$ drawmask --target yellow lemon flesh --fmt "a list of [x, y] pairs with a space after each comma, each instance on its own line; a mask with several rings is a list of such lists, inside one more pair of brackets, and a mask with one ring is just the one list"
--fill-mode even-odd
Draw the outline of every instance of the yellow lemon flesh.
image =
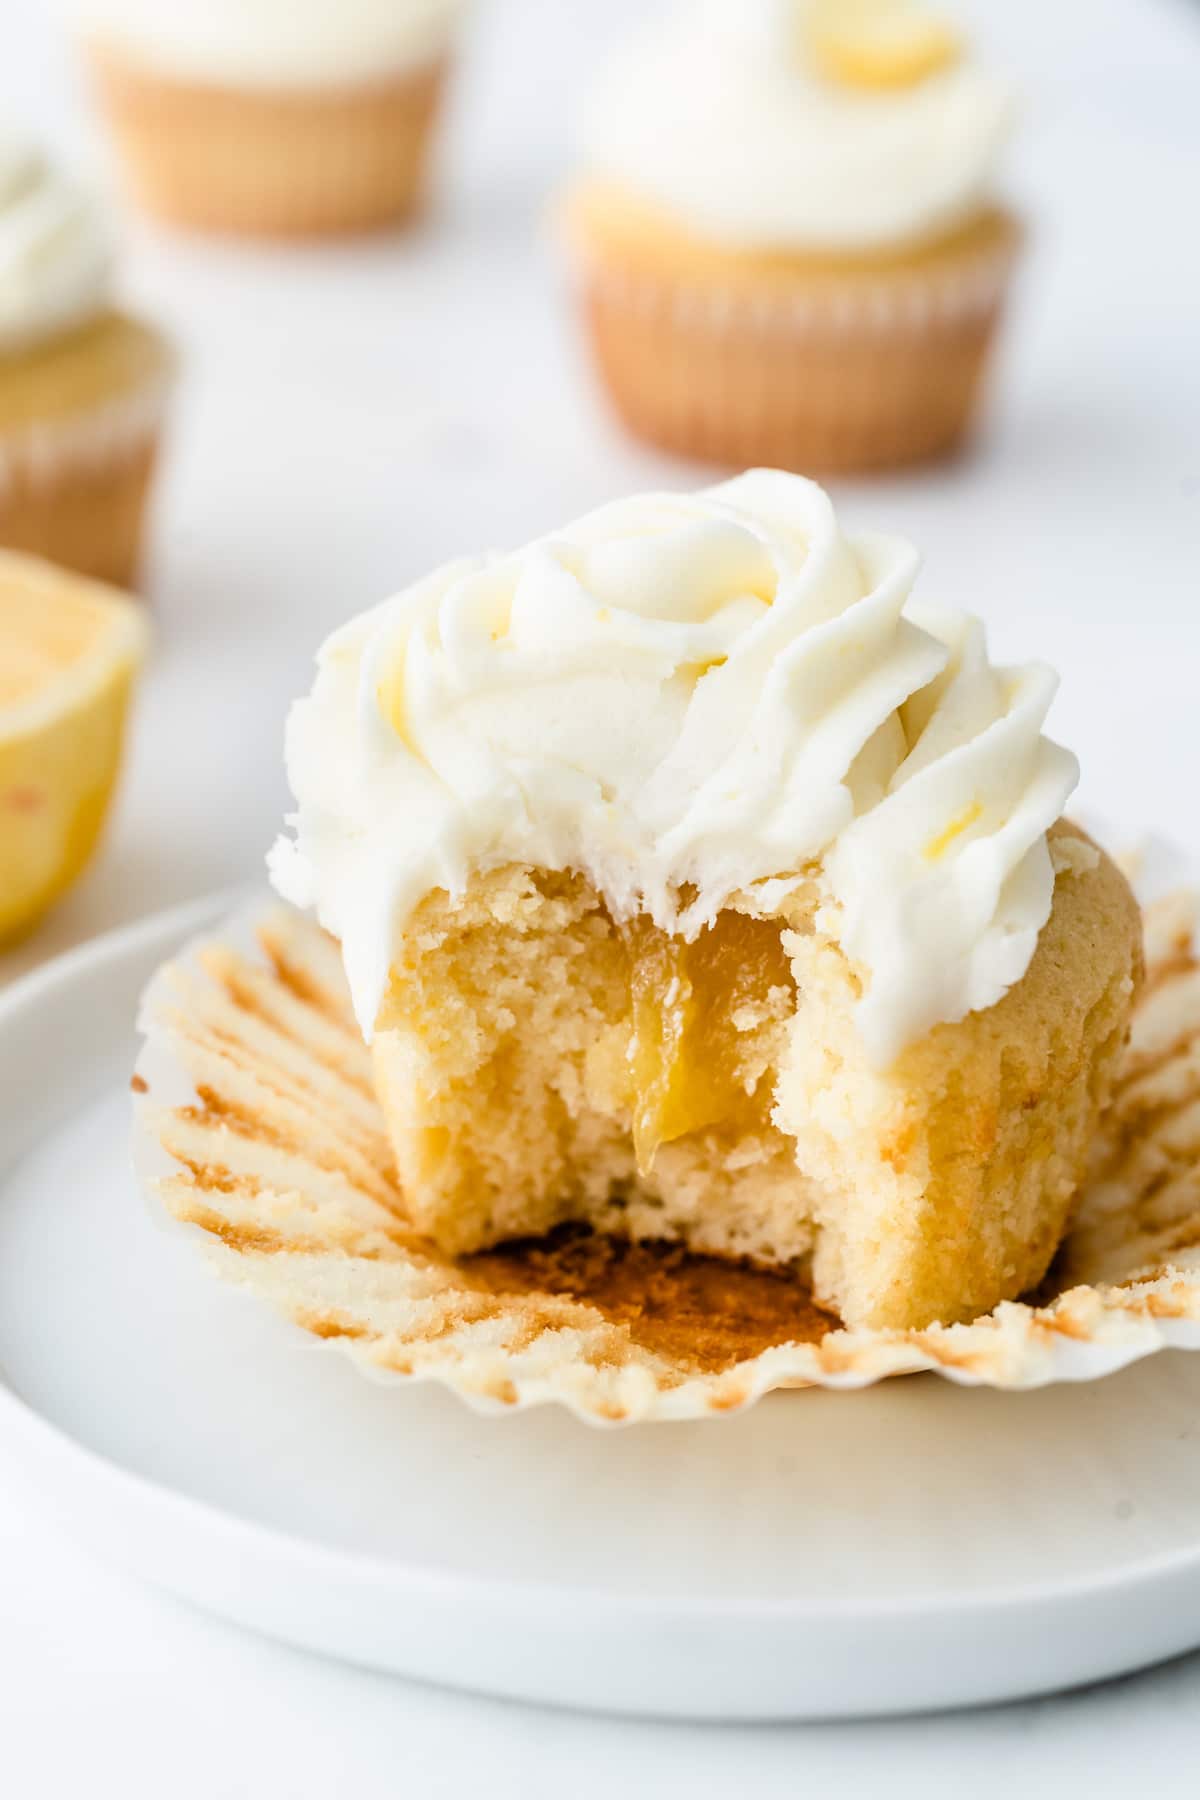
[[871, 90], [910, 87], [958, 60], [962, 50], [961, 40], [952, 27], [907, 0], [814, 0], [806, 17], [810, 47], [824, 76], [846, 86]]
[[79, 875], [94, 849], [115, 786], [133, 682], [145, 651], [147, 628], [139, 605], [112, 589], [78, 578], [36, 559], [0, 551], [0, 943], [28, 929]]

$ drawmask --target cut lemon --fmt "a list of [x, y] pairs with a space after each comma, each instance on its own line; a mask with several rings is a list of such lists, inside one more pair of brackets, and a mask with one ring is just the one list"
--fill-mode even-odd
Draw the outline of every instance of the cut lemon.
[[810, 46], [820, 69], [830, 79], [848, 86], [869, 89], [887, 89], [911, 86], [958, 60], [962, 50], [962, 40], [952, 27], [909, 0], [812, 0], [807, 16]]
[[116, 591], [69, 574], [37, 559], [0, 551], [0, 942], [28, 928], [79, 875], [94, 849], [115, 786], [132, 686], [144, 653], [148, 630], [139, 605]]

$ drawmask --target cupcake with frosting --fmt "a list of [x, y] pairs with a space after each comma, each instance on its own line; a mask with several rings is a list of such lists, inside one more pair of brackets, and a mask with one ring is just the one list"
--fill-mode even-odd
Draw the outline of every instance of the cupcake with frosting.
[[798, 469], [850, 471], [917, 461], [952, 450], [970, 425], [1019, 238], [1018, 225], [992, 192], [1011, 109], [1006, 89], [974, 61], [953, 29], [905, 0], [690, 0], [653, 24], [610, 69], [587, 112], [582, 170], [566, 199], [565, 224], [599, 370], [620, 413], [635, 432], [676, 452], [731, 463], [762, 461]]
[[80, 28], [100, 99], [136, 197], [149, 211], [182, 226], [228, 232], [300, 237], [372, 229], [401, 220], [415, 212], [422, 194], [430, 133], [440, 98], [462, 0], [213, 0], [80, 0]]
[[159, 331], [118, 309], [112, 299], [114, 248], [105, 211], [93, 195], [25, 141], [0, 135], [0, 545], [33, 552], [83, 573], [128, 586], [135, 577], [144, 516], [173, 358]]
[[1062, 814], [1079, 772], [1074, 757], [1042, 733], [1056, 683], [1046, 666], [997, 667], [978, 619], [911, 596], [919, 559], [908, 542], [877, 532], [845, 533], [823, 490], [793, 474], [758, 470], [695, 494], [648, 494], [613, 503], [512, 553], [451, 562], [345, 626], [324, 645], [313, 690], [290, 715], [287, 764], [298, 811], [271, 860], [276, 886], [339, 940], [410, 1224], [454, 1258], [571, 1228], [809, 1273], [817, 1300], [852, 1327], [903, 1328], [971, 1318], [1039, 1284], [1064, 1233], [1120, 1057], [1142, 962], [1139, 912], [1122, 874]]

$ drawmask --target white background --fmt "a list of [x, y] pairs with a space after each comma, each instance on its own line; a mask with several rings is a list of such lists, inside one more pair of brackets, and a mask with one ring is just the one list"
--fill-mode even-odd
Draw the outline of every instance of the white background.
[[[703, 477], [625, 444], [589, 384], [545, 218], [579, 96], [602, 47], [643, 9], [633, 0], [480, 0], [443, 136], [438, 205], [413, 237], [318, 251], [271, 251], [172, 238], [127, 221], [126, 295], [174, 331], [186, 358], [148, 565], [157, 640], [117, 817], [95, 870], [32, 941], [0, 961], [0, 981], [111, 924], [255, 872], [286, 804], [280, 757], [281, 720], [325, 629], [453, 553], [514, 543], [604, 499], [652, 483], [683, 487]], [[838, 487], [852, 520], [906, 530], [926, 551], [923, 591], [983, 612], [1002, 656], [1045, 656], [1065, 674], [1053, 726], [1084, 760], [1083, 803], [1127, 838], [1148, 830], [1195, 841], [1200, 574], [1200, 14], [1183, 0], [977, 0], [969, 9], [993, 59], [1013, 72], [1026, 101], [1009, 180], [1033, 232], [983, 438], [956, 469]], [[954, 1719], [754, 1731], [588, 1721], [420, 1690], [279, 1650], [182, 1611], [90, 1561], [24, 1510], [0, 1480], [0, 1780], [15, 1795], [235, 1796], [420, 1795], [789, 1794], [835, 1782], [852, 1794], [916, 1795], [940, 1778], [985, 1796], [1021, 1783], [1037, 1793], [1084, 1774], [1093, 1793], [1138, 1783], [1157, 1794], [1193, 1794], [1200, 1733], [1200, 1658], [1077, 1697]], [[98, 144], [63, 34], [40, 0], [3, 0], [0, 108], [84, 159]]]

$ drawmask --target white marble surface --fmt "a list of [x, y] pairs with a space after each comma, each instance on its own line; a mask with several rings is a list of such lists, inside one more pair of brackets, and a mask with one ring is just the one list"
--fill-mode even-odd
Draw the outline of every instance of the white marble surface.
[[[128, 293], [174, 328], [188, 359], [156, 523], [151, 577], [158, 639], [115, 826], [91, 875], [29, 943], [0, 962], [0, 981], [111, 924], [254, 872], [285, 802], [278, 747], [282, 716], [324, 628], [452, 552], [515, 541], [595, 502], [652, 481], [685, 486], [696, 472], [631, 449], [610, 426], [581, 362], [543, 217], [589, 56], [640, 9], [631, 0], [479, 0], [474, 37], [453, 99], [438, 210], [416, 237], [318, 252], [250, 250], [170, 238], [129, 221]], [[1002, 654], [1047, 656], [1066, 674], [1054, 725], [1084, 758], [1086, 803], [1129, 837], [1145, 829], [1190, 837], [1200, 753], [1195, 694], [1200, 665], [1200, 247], [1200, 11], [1184, 0], [974, 0], [969, 10], [1024, 88], [1027, 112], [1011, 175], [1033, 224], [1032, 246], [984, 440], [956, 470], [840, 487], [850, 516], [907, 530], [928, 551], [924, 587], [984, 612]], [[1039, 1793], [1084, 1773], [1093, 1794], [1139, 1784], [1160, 1794], [1193, 1794], [1200, 1727], [1200, 1657], [1091, 1693], [967, 1717], [803, 1729], [707, 1730], [575, 1719], [407, 1687], [277, 1649], [182, 1611], [96, 1565], [33, 1516], [0, 1477], [0, 1743], [14, 1794], [203, 1795], [447, 1794], [789, 1794], [823, 1782], [857, 1793], [918, 1794], [940, 1779], [986, 1795], [1020, 1784]], [[83, 156], [96, 143], [53, 9], [42, 0], [6, 0], [0, 108]]]

